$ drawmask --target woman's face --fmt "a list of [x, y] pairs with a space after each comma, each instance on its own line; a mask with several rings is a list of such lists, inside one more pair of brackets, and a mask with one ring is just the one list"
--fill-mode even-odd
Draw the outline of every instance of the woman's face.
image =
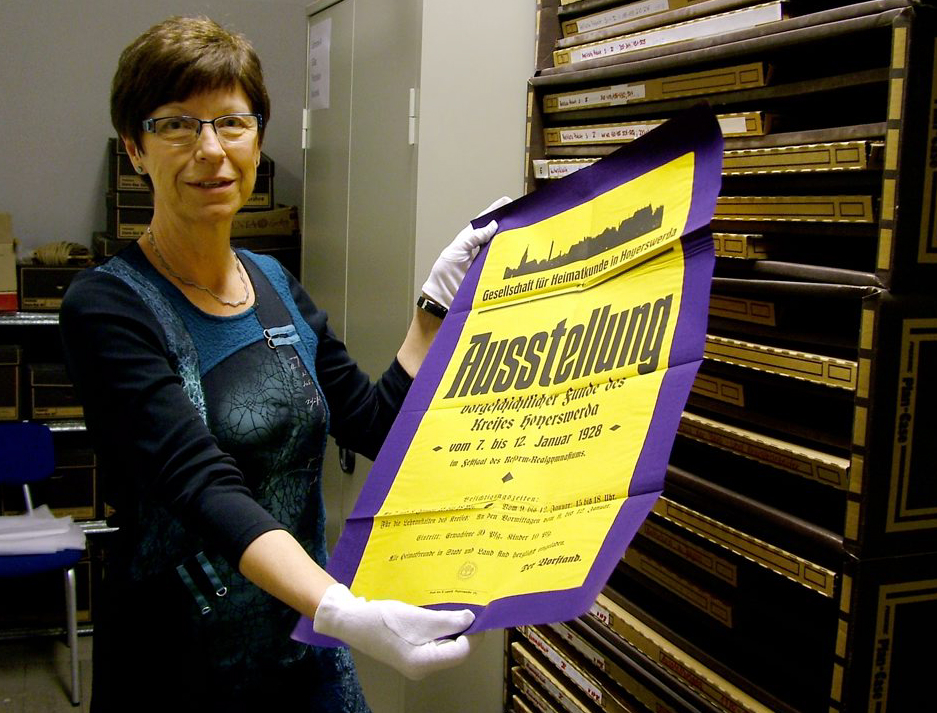
[[[143, 133], [143, 152], [138, 152], [131, 142], [127, 142], [127, 149], [137, 166], [142, 166], [152, 179], [155, 213], [167, 213], [170, 220], [192, 223], [212, 223], [227, 221], [244, 205], [253, 191], [260, 154], [258, 136], [255, 131], [248, 140], [236, 143], [221, 142], [212, 125], [203, 124], [195, 143], [177, 147], [151, 133]], [[209, 120], [228, 114], [252, 112], [250, 102], [239, 84], [235, 89], [222, 89], [191, 96], [183, 101], [170, 102], [155, 109], [148, 118], [186, 116]]]

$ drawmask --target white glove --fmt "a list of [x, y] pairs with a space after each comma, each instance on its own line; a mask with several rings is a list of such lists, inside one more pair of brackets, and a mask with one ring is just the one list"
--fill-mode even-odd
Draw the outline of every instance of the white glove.
[[470, 610], [448, 611], [426, 609], [394, 600], [367, 600], [353, 595], [344, 584], [336, 583], [327, 588], [319, 605], [313, 623], [314, 631], [341, 640], [356, 649], [395, 668], [410, 679], [417, 680], [432, 672], [454, 666], [462, 662], [471, 652], [472, 644], [466, 636], [450, 639], [435, 640], [464, 631], [476, 617]]
[[[497, 222], [493, 220], [481, 228], [473, 228], [470, 224], [461, 230], [452, 242], [441, 253], [430, 272], [429, 276], [422, 288], [422, 293], [449, 309], [468, 269], [481, 246], [488, 242], [498, 229]], [[510, 202], [511, 198], [505, 196], [497, 200], [476, 216], [477, 218]]]

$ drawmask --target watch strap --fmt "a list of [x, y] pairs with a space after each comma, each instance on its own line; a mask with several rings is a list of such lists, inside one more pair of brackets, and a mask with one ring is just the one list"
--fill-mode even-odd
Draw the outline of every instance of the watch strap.
[[421, 294], [416, 303], [417, 307], [440, 319], [444, 319], [448, 312], [448, 308], [441, 304]]

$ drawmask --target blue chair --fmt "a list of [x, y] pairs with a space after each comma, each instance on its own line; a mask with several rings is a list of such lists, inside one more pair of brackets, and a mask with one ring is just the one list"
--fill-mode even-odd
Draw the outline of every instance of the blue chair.
[[[29, 484], [47, 479], [54, 471], [54, 451], [52, 433], [47, 426], [29, 422], [0, 423], [0, 484], [21, 485], [27, 513], [33, 513], [33, 505]], [[47, 554], [0, 554], [0, 578], [22, 577], [55, 570], [63, 571], [65, 580], [67, 632], [71, 663], [71, 703], [76, 706], [80, 704], [80, 686], [78, 678], [77, 615], [75, 572], [74, 566], [84, 553], [84, 549], [65, 549]]]

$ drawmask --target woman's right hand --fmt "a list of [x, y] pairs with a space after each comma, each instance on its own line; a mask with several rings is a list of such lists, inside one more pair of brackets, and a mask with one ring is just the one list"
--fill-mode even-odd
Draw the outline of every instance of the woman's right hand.
[[457, 665], [467, 658], [473, 647], [475, 637], [459, 636], [454, 639], [443, 638], [463, 632], [476, 617], [470, 610], [434, 610], [407, 604], [394, 600], [367, 600], [353, 595], [344, 584], [337, 583], [328, 587], [319, 603], [313, 622], [315, 632], [341, 640], [356, 649], [395, 668], [410, 679], [418, 680], [430, 673]]

